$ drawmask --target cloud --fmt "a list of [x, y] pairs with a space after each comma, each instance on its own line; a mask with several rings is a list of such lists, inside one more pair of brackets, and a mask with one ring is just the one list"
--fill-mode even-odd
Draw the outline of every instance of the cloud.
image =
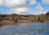
[[14, 12], [12, 13], [22, 14], [20, 13], [27, 12], [27, 8], [25, 7], [22, 7], [18, 8], [14, 8], [10, 10]]
[[46, 10], [44, 10], [44, 8], [38, 3], [39, 4], [35, 7], [36, 9], [36, 13], [39, 14], [46, 14]]
[[[23, 14], [23, 15], [26, 15], [27, 14], [29, 15], [29, 14], [35, 14], [35, 15], [38, 15], [38, 14], [45, 14], [46, 12], [44, 9], [38, 2], [36, 2], [36, 0], [27, 0], [27, 1], [26, 0], [4, 0], [4, 1], [0, 0], [0, 6], [2, 4], [5, 6], [9, 7], [11, 9], [8, 12], [10, 12], [10, 13]], [[33, 11], [33, 10], [31, 10], [28, 8], [28, 5], [32, 5], [35, 6], [35, 8], [37, 10]], [[44, 1], [44, 0], [43, 0]], [[29, 3], [28, 2], [29, 2]], [[3, 3], [4, 3], [4, 4]], [[27, 3], [28, 3], [28, 4]]]
[[42, 0], [42, 4], [43, 3], [49, 4], [49, 0]]
[[4, 4], [3, 3], [3, 0], [0, 0], [0, 5]]
[[[37, 9], [33, 12], [32, 10], [32, 14], [38, 15], [41, 14], [46, 14], [47, 11], [42, 7], [40, 3], [36, 2], [36, 0], [32, 0], [30, 4], [31, 4], [36, 7], [34, 8]], [[32, 3], [32, 2], [33, 2], [34, 3]]]
[[18, 8], [12, 8], [11, 7], [10, 12], [17, 14], [26, 15], [28, 14], [28, 15], [32, 13], [27, 7], [22, 7]]
[[0, 5], [3, 4], [4, 6], [13, 7], [18, 6], [16, 5], [20, 6], [18, 5], [24, 5], [25, 3], [25, 1], [23, 0], [0, 0]]
[[30, 0], [30, 4], [36, 4], [36, 0]]
[[35, 12], [24, 6], [25, 7], [20, 7], [12, 9], [11, 12], [13, 11], [13, 13], [21, 14], [25, 15], [28, 14], [36, 14], [34, 15], [45, 14], [46, 13], [46, 9], [45, 11], [44, 9], [40, 4], [35, 1], [37, 0], [32, 0], [28, 3], [32, 5], [35, 5], [35, 10], [36, 8]]

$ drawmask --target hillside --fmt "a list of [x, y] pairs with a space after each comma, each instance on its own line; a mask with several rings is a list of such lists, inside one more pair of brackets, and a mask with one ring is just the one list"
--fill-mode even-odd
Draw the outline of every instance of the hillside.
[[15, 24], [20, 23], [33, 22], [49, 22], [49, 11], [48, 13], [40, 15], [41, 16], [37, 15], [22, 15], [12, 14], [8, 15], [10, 14], [0, 14], [0, 25], [7, 25], [17, 23]]

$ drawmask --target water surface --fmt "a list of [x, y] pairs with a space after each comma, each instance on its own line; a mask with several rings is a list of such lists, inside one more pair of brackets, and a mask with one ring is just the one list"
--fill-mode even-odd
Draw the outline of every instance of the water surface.
[[9, 25], [1, 27], [0, 28], [0, 35], [49, 35], [49, 23], [45, 22], [46, 23], [37, 23], [33, 22], [35, 23], [23, 23], [16, 25], [17, 24], [13, 25]]

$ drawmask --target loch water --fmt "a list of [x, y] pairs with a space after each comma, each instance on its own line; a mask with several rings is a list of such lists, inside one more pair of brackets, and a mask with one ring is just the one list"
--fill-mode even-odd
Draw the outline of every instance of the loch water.
[[42, 22], [44, 23], [38, 22], [40, 23], [36, 22], [32, 22], [34, 23], [23, 23], [11, 25], [8, 25], [0, 27], [0, 35], [49, 35], [49, 22]]

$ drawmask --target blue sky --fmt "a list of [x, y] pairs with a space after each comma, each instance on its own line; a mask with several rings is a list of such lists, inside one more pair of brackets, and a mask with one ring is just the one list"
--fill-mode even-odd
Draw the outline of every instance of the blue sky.
[[0, 13], [3, 14], [10, 14], [14, 13], [19, 14], [36, 14], [34, 15], [44, 14], [48, 12], [49, 10], [49, 0], [0, 0]]

